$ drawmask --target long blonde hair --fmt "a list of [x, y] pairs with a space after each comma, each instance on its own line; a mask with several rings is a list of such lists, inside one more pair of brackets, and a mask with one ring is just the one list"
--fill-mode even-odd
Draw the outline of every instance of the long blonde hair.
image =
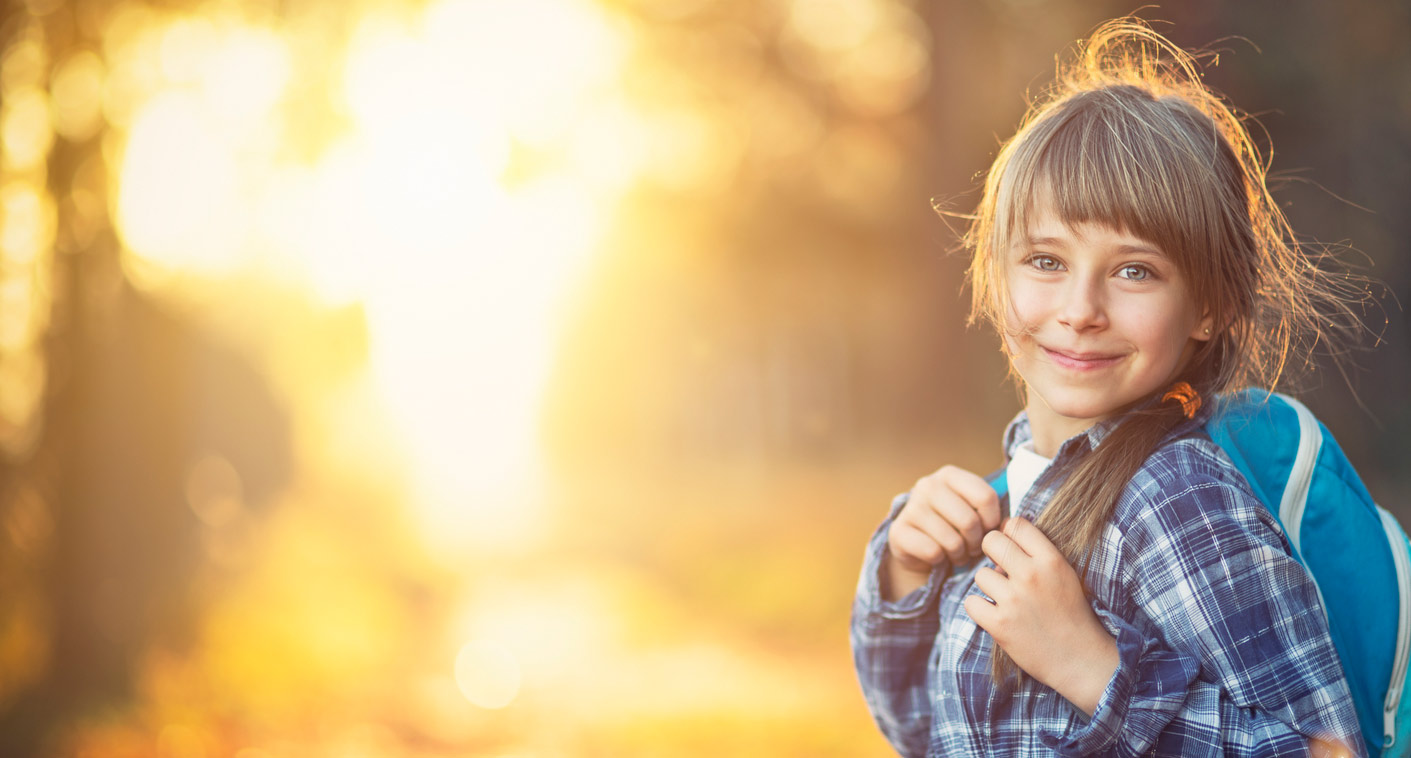
[[[1056, 84], [1032, 106], [1016, 134], [1003, 145], [987, 176], [983, 197], [963, 242], [973, 255], [967, 277], [972, 290], [971, 322], [987, 322], [1005, 335], [1009, 305], [1004, 266], [1012, 244], [1026, 235], [1035, 196], [1045, 196], [1064, 223], [1100, 222], [1155, 242], [1182, 272], [1193, 299], [1213, 317], [1212, 339], [1201, 343], [1179, 378], [1204, 395], [1246, 386], [1273, 388], [1309, 367], [1318, 341], [1334, 346], [1349, 344], [1364, 330], [1354, 306], [1365, 298], [1365, 280], [1349, 277], [1325, 251], [1299, 244], [1267, 187], [1267, 168], [1242, 115], [1202, 83], [1197, 57], [1174, 45], [1141, 20], [1129, 17], [1106, 22], [1059, 69]], [[1126, 484], [1169, 431], [1185, 417], [1179, 404], [1138, 401], [1097, 448], [1080, 459], [1036, 523], [1087, 581], [1090, 556]], [[994, 648], [994, 672], [998, 682], [1015, 670], [1007, 655]]]

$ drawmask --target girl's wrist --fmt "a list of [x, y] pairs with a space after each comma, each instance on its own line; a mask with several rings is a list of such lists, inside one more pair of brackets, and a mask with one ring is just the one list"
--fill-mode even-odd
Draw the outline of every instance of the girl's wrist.
[[911, 569], [904, 565], [898, 557], [889, 550], [885, 555], [880, 585], [883, 601], [896, 602], [927, 583], [935, 566], [920, 571]]
[[1088, 654], [1071, 657], [1062, 688], [1054, 687], [1066, 699], [1090, 718], [1094, 715], [1102, 695], [1120, 665], [1120, 656], [1115, 639], [1097, 624], [1097, 631], [1101, 636], [1096, 636]]

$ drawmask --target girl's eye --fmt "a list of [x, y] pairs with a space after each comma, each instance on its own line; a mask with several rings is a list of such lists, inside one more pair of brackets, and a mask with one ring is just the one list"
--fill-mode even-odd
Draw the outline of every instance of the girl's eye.
[[1046, 255], [1035, 255], [1030, 260], [1030, 264], [1041, 271], [1052, 272], [1061, 270], [1062, 266], [1054, 257]]
[[1150, 269], [1143, 265], [1133, 264], [1122, 267], [1120, 271], [1120, 277], [1133, 281], [1144, 281], [1148, 279], [1153, 275]]

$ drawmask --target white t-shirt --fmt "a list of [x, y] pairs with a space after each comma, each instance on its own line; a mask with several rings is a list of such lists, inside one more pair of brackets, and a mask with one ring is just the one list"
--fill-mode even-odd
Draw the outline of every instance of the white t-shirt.
[[1044, 457], [1034, 451], [1032, 440], [1016, 448], [1013, 455], [1006, 468], [1006, 476], [1009, 487], [1011, 513], [1017, 512], [1020, 503], [1038, 478], [1050, 464], [1052, 459]]

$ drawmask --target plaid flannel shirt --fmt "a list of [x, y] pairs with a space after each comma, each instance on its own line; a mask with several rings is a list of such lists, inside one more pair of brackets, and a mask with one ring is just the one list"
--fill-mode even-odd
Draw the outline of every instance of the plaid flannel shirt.
[[[1128, 483], [1094, 553], [1088, 587], [1094, 610], [1117, 642], [1121, 661], [1090, 719], [1058, 693], [1028, 677], [996, 687], [990, 674], [993, 639], [964, 613], [963, 598], [978, 591], [972, 579], [979, 566], [994, 566], [990, 560], [933, 575], [925, 586], [892, 603], [880, 597], [888, 527], [908, 495], [895, 498], [889, 515], [870, 541], [853, 608], [851, 635], [855, 663], [869, 708], [888, 740], [905, 756], [1052, 755], [1301, 756], [1310, 754], [1310, 737], [1335, 742], [1365, 756], [1355, 711], [1314, 583], [1293, 558], [1275, 519], [1253, 494], [1226, 455], [1199, 430], [1204, 413], [1173, 431]], [[1099, 443], [1114, 424], [1106, 421], [1067, 441], [1014, 513], [1034, 519], [1054, 494], [1074, 460]], [[1021, 413], [1005, 432], [1006, 455], [1030, 438], [1027, 418]]]

